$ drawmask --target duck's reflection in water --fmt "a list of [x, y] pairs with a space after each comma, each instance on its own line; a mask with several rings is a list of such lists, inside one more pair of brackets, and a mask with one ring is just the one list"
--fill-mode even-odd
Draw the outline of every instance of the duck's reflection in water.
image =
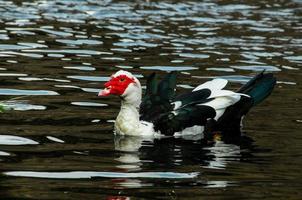
[[115, 150], [118, 151], [118, 156], [116, 159], [120, 164], [116, 167], [129, 171], [139, 171], [143, 169], [157, 169], [175, 169], [175, 166], [196, 164], [205, 168], [225, 169], [229, 162], [240, 161], [242, 154], [242, 147], [246, 149], [251, 147], [252, 141], [244, 137], [240, 138], [235, 141], [224, 140], [223, 138], [215, 139], [210, 141], [201, 139], [197, 137], [193, 137], [189, 139], [171, 137], [158, 139], [152, 138], [131, 137], [125, 136], [115, 136]]
[[226, 168], [226, 167], [229, 162], [236, 161], [240, 161], [241, 155], [241, 151], [240, 146], [233, 144], [229, 144], [225, 143], [222, 141], [215, 141], [212, 146], [206, 147], [204, 147], [205, 150], [209, 150], [208, 155], [213, 156], [212, 159], [208, 160], [204, 166], [203, 164], [203, 167], [215, 169], [222, 169]]
[[[147, 138], [123, 136], [115, 136], [116, 161], [118, 161], [116, 167], [120, 170], [127, 172], [143, 172], [147, 171], [152, 173], [161, 172], [175, 172], [179, 171], [184, 172], [202, 174], [203, 169], [225, 170], [229, 162], [238, 162], [244, 157], [250, 155], [250, 151], [246, 151], [251, 148], [252, 141], [243, 137], [232, 141], [221, 138], [210, 140], [206, 140], [195, 137], [189, 139], [171, 137], [158, 139], [156, 138]], [[188, 184], [196, 185], [200, 184], [203, 188], [224, 188], [237, 184], [226, 180], [210, 180], [205, 177], [200, 177], [198, 174], [198, 181], [194, 178], [188, 179], [188, 178], [168, 177], [159, 179], [157, 178], [148, 180], [137, 178], [123, 178], [116, 180], [114, 184], [117, 189], [151, 187], [157, 184], [163, 184], [163, 182], [167, 181], [175, 186], [179, 183], [184, 182]], [[190, 166], [195, 166], [194, 168], [190, 168]]]
[[154, 139], [152, 138], [130, 137], [132, 136], [120, 136], [116, 135], [114, 140], [115, 146], [115, 150], [120, 152], [120, 155], [115, 159], [120, 162], [120, 165], [117, 165], [117, 168], [126, 169], [124, 170], [131, 171], [137, 171], [141, 169], [142, 161], [141, 163], [140, 155], [140, 151], [139, 151], [143, 144], [143, 142], [148, 142], [152, 144]]

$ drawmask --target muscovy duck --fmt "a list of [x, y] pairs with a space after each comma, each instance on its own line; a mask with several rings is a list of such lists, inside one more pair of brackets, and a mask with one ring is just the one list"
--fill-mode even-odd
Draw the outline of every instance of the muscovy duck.
[[168, 74], [158, 83], [156, 73], [151, 74], [147, 79], [145, 95], [142, 99], [142, 88], [140, 82], [132, 73], [121, 70], [111, 76], [110, 80], [104, 84], [105, 88], [99, 92], [98, 96], [118, 95], [121, 99], [121, 109], [115, 121], [115, 133], [121, 135], [144, 136], [153, 136], [158, 134], [169, 136], [173, 136], [188, 134], [202, 134], [205, 130], [218, 131], [229, 131], [240, 130], [242, 117], [246, 115], [250, 108], [264, 100], [272, 91], [276, 83], [276, 80], [272, 73], [266, 73], [262, 72], [257, 75], [235, 92], [222, 89], [227, 85], [228, 81], [220, 78], [209, 81], [198, 86], [190, 92], [177, 96], [175, 95], [176, 79], [176, 73], [172, 72]]

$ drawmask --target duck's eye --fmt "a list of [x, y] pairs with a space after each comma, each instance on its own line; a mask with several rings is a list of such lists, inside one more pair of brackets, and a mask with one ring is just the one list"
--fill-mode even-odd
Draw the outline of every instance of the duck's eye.
[[125, 80], [126, 79], [122, 78], [121, 77], [120, 82], [124, 82]]

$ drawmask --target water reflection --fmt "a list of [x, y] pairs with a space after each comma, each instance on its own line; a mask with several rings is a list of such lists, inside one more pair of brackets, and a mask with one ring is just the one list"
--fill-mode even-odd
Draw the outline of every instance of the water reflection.
[[115, 159], [121, 163], [116, 167], [118, 168], [125, 169], [128, 171], [137, 171], [141, 169], [140, 167], [142, 164], [141, 162], [139, 150], [140, 150], [144, 142], [152, 143], [154, 139], [155, 138], [150, 138], [132, 137], [120, 136], [116, 135], [114, 141], [115, 150], [120, 152], [120, 156]]
[[[110, 171], [94, 171], [90, 170], [62, 171], [57, 171], [29, 170], [5, 171], [3, 174], [9, 177], [17, 177], [41, 179], [57, 179], [61, 180], [68, 179], [78, 180], [82, 179], [103, 178], [110, 180], [114, 188], [122, 190], [122, 189], [131, 188], [153, 187], [158, 181], [166, 184], [170, 183], [176, 185], [184, 183], [193, 184], [200, 184], [201, 187], [208, 188], [222, 188], [236, 185], [237, 181], [217, 180], [208, 180], [203, 178], [203, 173], [204, 169], [224, 170], [228, 167], [228, 163], [234, 162], [238, 162], [242, 159], [241, 148], [241, 143], [236, 144], [226, 143], [222, 141], [214, 141], [210, 142], [201, 140], [186, 140], [178, 138], [160, 138], [162, 139], [150, 138], [116, 136], [114, 141], [115, 153], [115, 169]], [[75, 151], [74, 153], [85, 160], [94, 155], [92, 151], [79, 152]], [[175, 167], [179, 166], [188, 166], [186, 165], [198, 166], [184, 172], [174, 172]], [[55, 143], [64, 144], [69, 142], [56, 137], [48, 135], [47, 139]], [[22, 139], [22, 144], [37, 144], [37, 143], [27, 139], [27, 143]], [[13, 137], [12, 140], [21, 139], [18, 137]], [[14, 143], [13, 145], [17, 145], [21, 143]], [[2, 156], [7, 156], [4, 152]], [[247, 152], [246, 147], [243, 151]]]
[[143, 178], [158, 179], [156, 178], [163, 179], [191, 179], [197, 177], [198, 173], [186, 173], [164, 172], [139, 172], [133, 173], [111, 172], [94, 172], [84, 171], [62, 172], [44, 172], [22, 171], [11, 171], [9, 172], [5, 172], [4, 174], [8, 176], [25, 177], [41, 178], [58, 179], [89, 179], [94, 177], [113, 178]]
[[74, 69], [84, 71], [93, 71], [96, 69], [94, 67], [82, 66], [71, 66], [69, 67], [63, 67], [66, 69]]
[[150, 70], [154, 70], [169, 71], [182, 71], [195, 70], [199, 68], [188, 66], [143, 66], [139, 68], [142, 68], [140, 69]]
[[71, 40], [64, 39], [60, 39], [55, 41], [70, 45], [74, 46], [79, 45], [99, 45], [103, 43], [102, 41], [94, 40], [83, 39]]
[[269, 71], [273, 72], [280, 71], [282, 70], [274, 66], [262, 65], [249, 65], [247, 66], [231, 66], [232, 68], [237, 69], [245, 70], [258, 71], [262, 71], [264, 70], [269, 72]]
[[0, 152], [0, 156], [10, 156], [11, 154], [7, 152], [1, 151]]
[[111, 78], [110, 77], [106, 77], [94, 76], [68, 76], [67, 78], [80, 80], [91, 81], [98, 81], [102, 82], [107, 81]]
[[7, 89], [1, 88], [0, 91], [0, 95], [13, 95], [11, 96], [20, 95], [36, 95], [40, 96], [49, 95], [59, 95], [58, 93], [54, 91], [40, 90], [30, 90], [14, 89]]
[[46, 138], [54, 142], [61, 143], [66, 143], [64, 141], [58, 138], [51, 136], [46, 136]]
[[[196, 173], [202, 172], [202, 169], [214, 169], [223, 170], [227, 168], [229, 163], [238, 162], [242, 159], [241, 146], [244, 146], [245, 158], [246, 159], [248, 148], [251, 148], [252, 141], [244, 136], [236, 139], [232, 138], [232, 143], [219, 140], [213, 140], [213, 141], [189, 139], [172, 138], [163, 138], [159, 139], [153, 138], [129, 137], [123, 136], [115, 136], [114, 145], [115, 143], [115, 150], [118, 151], [118, 156], [114, 159], [119, 162], [116, 166], [119, 169], [127, 170], [127, 172], [140, 171], [148, 166], [159, 166], [162, 168], [168, 169], [174, 166], [179, 166], [191, 164], [197, 164], [202, 167]], [[213, 188], [217, 188], [231, 186], [237, 184], [233, 181], [215, 180], [217, 181], [202, 181], [203, 187]], [[143, 182], [136, 179], [122, 179], [120, 186], [129, 187], [144, 187]]]
[[210, 156], [212, 155], [213, 156], [212, 160], [208, 160], [207, 163], [208, 164], [202, 167], [204, 167], [214, 169], [225, 169], [227, 166], [227, 164], [233, 161], [240, 161], [241, 157], [241, 151], [240, 146], [233, 144], [227, 144], [222, 141], [216, 141], [213, 145], [209, 147], [205, 147], [204, 149], [210, 151], [206, 154]]
[[92, 102], [71, 102], [72, 105], [81, 106], [87, 107], [85, 106], [92, 107], [98, 107], [109, 106], [106, 104], [104, 104]]
[[1, 102], [1, 106], [2, 105], [6, 108], [4, 109], [10, 110], [10, 109], [18, 111], [22, 111], [37, 110], [46, 110], [47, 107], [42, 105], [35, 105], [31, 104], [27, 101], [17, 100], [8, 100], [10, 101], [5, 101]]
[[39, 143], [33, 140], [26, 138], [18, 136], [8, 135], [0, 135], [0, 145], [35, 145], [39, 144]]
[[233, 138], [226, 138], [227, 140], [231, 139], [231, 141], [226, 142], [220, 139], [218, 140], [209, 141], [206, 139], [200, 139], [200, 137], [172, 138], [160, 138], [162, 139], [152, 138], [129, 137], [123, 136], [115, 136], [115, 148], [119, 153], [116, 160], [120, 162], [116, 167], [124, 169], [128, 171], [135, 171], [140, 170], [142, 165], [147, 165], [151, 163], [169, 165], [181, 165], [187, 163], [196, 162], [203, 167], [215, 169], [224, 169], [227, 167], [227, 163], [235, 161], [240, 161], [241, 157], [241, 144], [246, 147], [251, 145], [251, 140], [245, 137]]

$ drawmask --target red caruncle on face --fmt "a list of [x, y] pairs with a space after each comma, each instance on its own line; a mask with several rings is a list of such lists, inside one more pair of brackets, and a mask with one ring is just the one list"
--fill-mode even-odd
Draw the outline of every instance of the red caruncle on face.
[[104, 93], [100, 96], [106, 96], [111, 94], [116, 95], [122, 95], [125, 91], [129, 84], [134, 83], [136, 83], [135, 82], [134, 78], [131, 78], [126, 75], [119, 75], [119, 76], [111, 78], [111, 80], [110, 80], [104, 84], [105, 88], [106, 89], [104, 90], [108, 92], [103, 92]]

